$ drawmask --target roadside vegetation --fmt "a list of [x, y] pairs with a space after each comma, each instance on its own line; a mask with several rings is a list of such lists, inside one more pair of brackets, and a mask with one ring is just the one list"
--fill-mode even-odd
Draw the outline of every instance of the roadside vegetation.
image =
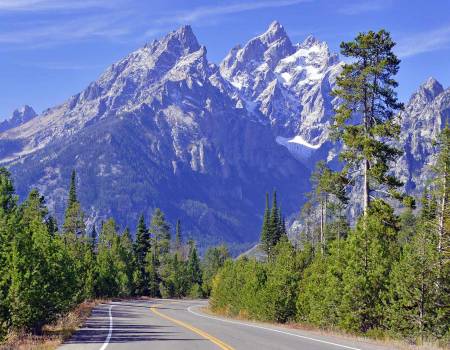
[[64, 224], [59, 228], [54, 217], [50, 215], [42, 195], [34, 188], [27, 198], [19, 205], [10, 175], [6, 169], [0, 167], [0, 339], [26, 339], [25, 334], [38, 335], [44, 338], [49, 334], [48, 326], [61, 319], [77, 306], [86, 301], [102, 298], [141, 296], [158, 297], [190, 297], [195, 298], [208, 297], [213, 277], [229, 255], [226, 247], [214, 247], [207, 250], [201, 262], [194, 241], [184, 242], [180, 220], [175, 224], [175, 236], [161, 209], [155, 210], [147, 225], [144, 217], [140, 216], [134, 240], [129, 229], [119, 230], [113, 218], [103, 222], [98, 229], [94, 226], [90, 232], [86, 232], [86, 220], [77, 197], [76, 174], [72, 174]]
[[[344, 146], [341, 153], [342, 171], [334, 171], [321, 162], [312, 177], [313, 189], [302, 211], [302, 231], [294, 246], [287, 238], [274, 193], [272, 208], [266, 205], [260, 245], [267, 255], [267, 261], [244, 258], [234, 261], [228, 260], [214, 279], [210, 303], [212, 311], [236, 317], [244, 317], [261, 321], [293, 322], [377, 338], [403, 339], [413, 344], [436, 343], [443, 347], [450, 345], [450, 258], [449, 233], [450, 225], [448, 204], [450, 152], [450, 130], [447, 124], [436, 143], [437, 157], [432, 180], [426, 185], [417, 210], [415, 199], [399, 191], [402, 184], [390, 171], [390, 166], [401, 154], [393, 145], [400, 131], [395, 119], [403, 107], [397, 100], [393, 76], [397, 73], [400, 62], [392, 51], [394, 44], [386, 31], [359, 34], [354, 41], [341, 44], [342, 54], [351, 60], [344, 67], [334, 92], [341, 102], [336, 111], [333, 129], [334, 137]], [[356, 225], [352, 228], [347, 214], [349, 206], [360, 209], [361, 216], [355, 219]]]

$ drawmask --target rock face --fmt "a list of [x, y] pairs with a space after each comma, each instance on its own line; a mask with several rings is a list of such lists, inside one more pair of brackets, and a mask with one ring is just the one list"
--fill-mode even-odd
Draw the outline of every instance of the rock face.
[[272, 127], [276, 136], [291, 139], [298, 136], [290, 142], [315, 147], [322, 145], [327, 139], [330, 121], [333, 111], [333, 100], [330, 93], [342, 66], [336, 54], [331, 54], [326, 43], [309, 36], [301, 43], [293, 45], [281, 24], [273, 22], [265, 33], [249, 41], [245, 46], [233, 48], [220, 65], [220, 71], [223, 77], [231, 83], [237, 90], [235, 94], [236, 98], [252, 112], [256, 110], [262, 114], [263, 120], [268, 121]]
[[27, 105], [22, 106], [22, 107], [15, 110], [10, 118], [1, 122], [0, 123], [0, 132], [4, 132], [5, 131], [19, 126], [27, 122], [37, 116], [37, 115], [33, 108]]
[[[309, 187], [310, 170], [318, 159], [333, 159], [328, 135], [335, 102], [330, 94], [342, 65], [336, 54], [330, 53], [326, 44], [310, 36], [301, 43], [293, 44], [280, 24], [274, 21], [265, 33], [252, 39], [245, 45], [234, 48], [218, 66], [208, 62], [205, 47], [201, 46], [189, 26], [185, 26], [135, 51], [111, 66], [84, 90], [60, 105], [45, 111], [38, 117], [27, 108], [15, 115], [0, 132], [0, 164], [8, 166], [13, 174], [19, 194], [23, 196], [34, 186], [46, 196], [49, 207], [62, 221], [70, 174], [73, 168], [78, 172], [79, 196], [92, 224], [113, 215], [121, 227], [134, 227], [141, 212], [149, 217], [154, 207], [161, 207], [172, 221], [182, 219], [186, 237], [193, 237], [203, 245], [226, 242], [235, 244], [236, 249], [243, 249], [258, 239], [266, 191], [277, 189], [286, 215], [297, 212]], [[394, 170], [403, 178], [408, 189], [415, 190], [429, 175], [427, 166], [433, 159], [434, 151], [432, 143], [450, 115], [450, 90], [444, 90], [436, 80], [430, 79], [411, 97], [403, 117], [401, 142], [405, 147], [405, 154]]]
[[436, 151], [434, 143], [437, 139], [440, 132], [450, 120], [450, 88], [444, 90], [441, 84], [435, 78], [429, 78], [412, 96], [409, 101], [405, 106], [405, 111], [402, 117], [402, 124], [400, 144], [403, 146], [404, 154], [401, 159], [396, 168], [396, 172], [401, 178], [405, 185], [407, 191], [418, 194], [422, 191], [424, 186], [431, 177], [431, 166], [435, 159]]
[[276, 143], [270, 127], [251, 118], [246, 109], [236, 107], [228, 83], [221, 75], [218, 67], [207, 61], [205, 48], [199, 45], [190, 27], [185, 26], [161, 39], [139, 49], [113, 65], [83, 91], [25, 124], [0, 134], [0, 160], [12, 170], [19, 193], [24, 196], [32, 186], [38, 187], [46, 197], [48, 205], [62, 220], [70, 171], [75, 168], [78, 174], [80, 199], [92, 221], [114, 216], [122, 227], [126, 225], [134, 227], [140, 212], [149, 216], [154, 207], [161, 207], [172, 221], [179, 217], [184, 223], [185, 235], [194, 237], [205, 245], [223, 241], [235, 243], [254, 242], [258, 237], [265, 192], [275, 188], [279, 191], [286, 214], [296, 210], [299, 202], [299, 193], [305, 192], [308, 177], [297, 177], [308, 171], [283, 148]]

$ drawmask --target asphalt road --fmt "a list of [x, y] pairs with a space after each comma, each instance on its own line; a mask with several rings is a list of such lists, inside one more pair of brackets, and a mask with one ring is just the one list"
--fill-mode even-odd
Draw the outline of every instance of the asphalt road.
[[142, 301], [141, 300], [114, 302], [110, 304], [103, 304], [94, 309], [92, 315], [83, 327], [68, 341], [58, 349], [65, 350], [126, 350], [149, 349], [161, 350], [174, 349], [198, 350], [215, 349], [229, 350], [246, 349], [266, 350], [273, 349], [286, 350], [290, 349], [307, 350], [333, 350], [346, 349], [375, 350], [388, 349], [390, 348], [337, 336], [325, 336], [313, 331], [304, 331], [258, 323], [239, 321], [212, 316], [201, 311], [202, 307], [206, 305], [206, 301], [186, 301], [164, 300]]

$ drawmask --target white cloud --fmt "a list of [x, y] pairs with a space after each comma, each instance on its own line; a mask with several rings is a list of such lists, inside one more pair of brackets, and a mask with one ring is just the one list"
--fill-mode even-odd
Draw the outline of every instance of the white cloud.
[[64, 10], [85, 9], [99, 7], [111, 7], [114, 2], [105, 0], [0, 0], [0, 12], [13, 11], [37, 11], [60, 10]]
[[360, 1], [349, 4], [344, 5], [339, 8], [338, 12], [345, 15], [357, 15], [363, 13], [378, 11], [385, 9], [391, 5], [391, 0], [370, 0], [368, 1]]
[[155, 21], [159, 24], [177, 23], [178, 24], [189, 24], [202, 19], [206, 19], [219, 16], [267, 8], [271, 8], [284, 7], [312, 1], [313, 0], [281, 0], [275, 1], [272, 0], [268, 1], [242, 2], [216, 6], [207, 6], [199, 7], [181, 12], [177, 12], [172, 15], [159, 18]]
[[399, 40], [395, 50], [399, 57], [405, 58], [417, 55], [423, 53], [435, 51], [442, 49], [449, 48], [450, 46], [450, 25], [443, 27], [439, 28], [406, 36], [405, 36]]
[[108, 15], [92, 16], [83, 16], [77, 17], [68, 21], [36, 21], [27, 23], [27, 25], [19, 29], [13, 30], [2, 30], [0, 33], [0, 43], [21, 46], [24, 48], [30, 48], [51, 45], [71, 41], [83, 40], [95, 37], [112, 38], [123, 36], [130, 32], [130, 28], [115, 25], [122, 17], [109, 14]]

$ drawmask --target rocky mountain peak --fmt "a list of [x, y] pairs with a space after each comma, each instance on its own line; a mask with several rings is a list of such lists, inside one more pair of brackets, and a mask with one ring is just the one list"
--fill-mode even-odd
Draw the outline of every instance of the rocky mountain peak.
[[33, 118], [37, 115], [33, 108], [28, 105], [25, 105], [15, 110], [14, 111], [12, 115], [12, 119], [15, 120], [19, 120], [23, 122], [25, 122]]
[[320, 44], [320, 42], [316, 37], [311, 34], [307, 36], [307, 38], [299, 45], [303, 48], [310, 48], [315, 45]]
[[25, 105], [21, 107], [14, 110], [11, 117], [8, 119], [2, 122], [0, 122], [0, 132], [2, 132], [19, 126], [36, 117], [37, 115], [33, 108], [28, 105]]
[[270, 25], [266, 32], [265, 32], [261, 35], [259, 37], [262, 41], [268, 44], [270, 44], [276, 41], [281, 40], [286, 40], [290, 42], [290, 40], [287, 35], [284, 28], [278, 21], [273, 21]]
[[431, 101], [441, 93], [445, 90], [444, 89], [442, 85], [434, 78], [433, 77], [429, 77], [426, 82], [421, 85], [419, 89], [424, 92], [429, 99]]
[[430, 77], [425, 81], [411, 97], [408, 103], [406, 108], [412, 112], [416, 113], [419, 112], [435, 99], [439, 95], [445, 90], [440, 83], [434, 78]]
[[174, 31], [166, 36], [163, 40], [163, 42], [166, 42], [168, 47], [174, 46], [178, 46], [178, 47], [183, 49], [185, 54], [194, 52], [200, 49], [200, 46], [196, 37], [190, 25], [185, 25]]

